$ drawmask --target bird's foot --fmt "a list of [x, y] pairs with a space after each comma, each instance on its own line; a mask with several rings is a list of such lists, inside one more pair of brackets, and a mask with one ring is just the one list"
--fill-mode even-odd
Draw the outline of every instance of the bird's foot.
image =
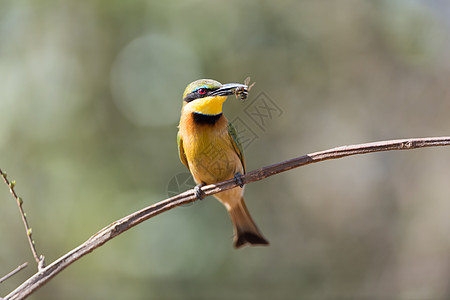
[[242, 188], [244, 185], [242, 178], [242, 176], [240, 172], [237, 172], [234, 176], [234, 180], [236, 184], [237, 184]]
[[194, 189], [195, 195], [197, 199], [202, 200], [205, 196], [204, 192], [201, 189], [202, 186], [204, 186], [204, 184], [199, 184], [194, 187]]

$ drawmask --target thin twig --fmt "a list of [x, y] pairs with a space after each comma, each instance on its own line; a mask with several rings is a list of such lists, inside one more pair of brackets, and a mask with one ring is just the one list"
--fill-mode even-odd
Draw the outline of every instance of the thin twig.
[[7, 178], [7, 174], [0, 169], [0, 174], [3, 178], [4, 182], [8, 185], [10, 192], [16, 200], [22, 219], [23, 223], [25, 227], [27, 238], [33, 255], [38, 265], [39, 271], [45, 267], [44, 259], [43, 255], [39, 256], [36, 250], [35, 243], [32, 237], [32, 228], [30, 228], [26, 216], [26, 214], [23, 209], [23, 199], [16, 194], [15, 189], [15, 181], [13, 180], [10, 182]]
[[[193, 189], [157, 203], [129, 215], [121, 219], [116, 221], [99, 231], [78, 247], [67, 253], [39, 272], [34, 275], [4, 298], [10, 300], [24, 299], [68, 266], [90, 252], [101, 246], [118, 235], [146, 220], [172, 208], [192, 202], [196, 200], [195, 194]], [[250, 172], [242, 176], [243, 183], [248, 183], [260, 180], [276, 174], [309, 164], [327, 160], [340, 158], [353, 155], [392, 150], [407, 150], [426, 147], [443, 146], [450, 146], [450, 137], [436, 137], [434, 138], [417, 138], [386, 141], [364, 144], [345, 146], [306, 155], [259, 169]], [[215, 184], [213, 184], [202, 187], [202, 190], [206, 196], [236, 187], [237, 183], [232, 179]]]
[[6, 275], [1, 278], [0, 279], [0, 284], [8, 279], [23, 269], [28, 266], [28, 263], [26, 262], [21, 265], [20, 264], [17, 268], [10, 272]]

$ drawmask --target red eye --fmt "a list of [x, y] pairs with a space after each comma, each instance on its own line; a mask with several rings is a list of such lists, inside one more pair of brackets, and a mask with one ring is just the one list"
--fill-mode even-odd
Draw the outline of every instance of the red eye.
[[206, 94], [206, 89], [202, 88], [200, 88], [199, 90], [198, 88], [198, 93], [202, 95]]

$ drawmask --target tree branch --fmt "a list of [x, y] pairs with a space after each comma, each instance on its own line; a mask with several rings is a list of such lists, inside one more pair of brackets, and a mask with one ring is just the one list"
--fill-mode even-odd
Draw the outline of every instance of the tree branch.
[[[28, 266], [28, 263], [26, 262], [21, 265], [20, 265], [15, 269], [10, 272], [1, 278], [0, 279], [0, 284], [8, 279], [23, 269]], [[1, 297], [0, 299], [2, 299]]]
[[23, 209], [23, 199], [16, 194], [15, 188], [15, 184], [16, 184], [14, 180], [9, 181], [7, 178], [7, 174], [0, 169], [0, 175], [3, 179], [6, 184], [8, 185], [10, 192], [15, 199], [19, 209], [25, 229], [30, 247], [31, 250], [36, 262], [38, 265], [38, 270], [44, 269], [45, 265], [45, 257], [42, 255], [39, 256], [36, 250], [35, 243], [32, 237], [32, 228], [30, 228], [27, 219], [26, 214]]
[[[95, 234], [82, 244], [61, 257], [48, 266], [31, 277], [8, 295], [4, 298], [10, 300], [15, 299], [24, 299], [68, 266], [90, 252], [101, 246], [118, 235], [146, 220], [170, 209], [192, 202], [196, 200], [194, 190], [190, 190], [173, 197], [166, 199], [129, 215], [107, 226]], [[353, 155], [384, 151], [397, 150], [408, 150], [427, 147], [442, 146], [450, 146], [450, 137], [434, 137], [432, 138], [416, 138], [385, 141], [356, 145], [344, 146], [306, 155], [252, 171], [242, 176], [243, 183], [246, 184], [252, 182], [261, 180], [270, 176], [302, 166], [327, 160], [340, 158]], [[237, 185], [233, 179], [226, 181], [201, 187], [206, 196], [236, 187]]]

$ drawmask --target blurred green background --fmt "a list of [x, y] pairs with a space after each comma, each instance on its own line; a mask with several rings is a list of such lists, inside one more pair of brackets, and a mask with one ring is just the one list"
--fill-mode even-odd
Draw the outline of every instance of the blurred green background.
[[[166, 198], [170, 179], [187, 171], [178, 158], [176, 139], [182, 92], [188, 83], [199, 78], [211, 78], [224, 82], [242, 82], [247, 75], [257, 82], [245, 104], [230, 97], [224, 107], [229, 120], [237, 118], [254, 138], [245, 150], [248, 171], [308, 153], [342, 145], [399, 138], [448, 135], [450, 126], [450, 4], [447, 0], [323, 1], [203, 1], [197, 0], [141, 1], [38, 1], [4, 0], [0, 1], [0, 166], [16, 184], [17, 193], [22, 196], [39, 252], [45, 255], [47, 264], [71, 250], [107, 224], [134, 211]], [[307, 166], [246, 186], [246, 200], [252, 215], [272, 245], [265, 248], [232, 249], [232, 228], [225, 209], [213, 198], [171, 210], [132, 229], [75, 263], [30, 297], [34, 299], [450, 299], [450, 148], [432, 148], [412, 151], [388, 152], [347, 158]], [[0, 186], [0, 277], [27, 260], [31, 266], [0, 286], [0, 296], [4, 296], [36, 271], [15, 202], [3, 182]], [[278, 106], [280, 113], [269, 116], [260, 127], [247, 112], [261, 94]]]

